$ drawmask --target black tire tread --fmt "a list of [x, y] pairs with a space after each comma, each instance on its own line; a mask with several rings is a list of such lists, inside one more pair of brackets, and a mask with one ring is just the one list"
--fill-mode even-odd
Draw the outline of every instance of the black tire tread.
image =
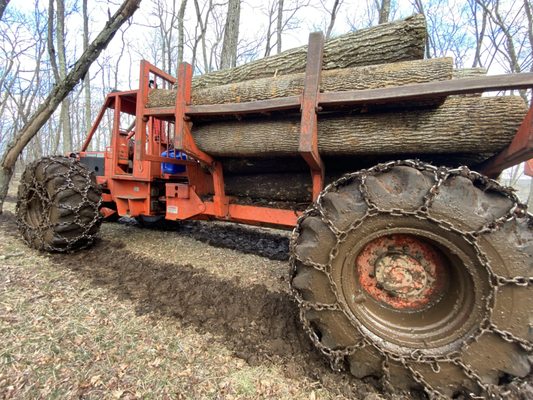
[[[100, 194], [94, 175], [75, 159], [58, 156], [41, 158], [28, 165], [22, 175], [18, 191], [17, 212], [17, 222], [23, 238], [29, 246], [42, 251], [69, 252], [90, 246], [94, 242], [101, 223], [101, 218], [98, 210], [101, 202]], [[40, 214], [42, 219], [38, 225], [28, 219], [28, 203], [35, 193], [42, 197]]]
[[[507, 214], [513, 203], [509, 198], [498, 192], [476, 187], [470, 179], [456, 175], [443, 183], [429, 210], [431, 217], [445, 220], [462, 229], [476, 230], [495, 219]], [[311, 214], [301, 221], [294, 248], [297, 259], [292, 281], [293, 287], [305, 302], [315, 303], [335, 298], [328, 278], [323, 272], [313, 267], [313, 263], [322, 264], [327, 263], [331, 246], [336, 240], [329, 225], [319, 217]], [[370, 201], [384, 209], [399, 208], [405, 210], [416, 210], [424, 201], [424, 197], [434, 182], [433, 174], [407, 166], [396, 166], [387, 172], [368, 177], [365, 183]], [[485, 333], [465, 350], [464, 358], [473, 363], [486, 383], [497, 384], [502, 373], [523, 377], [530, 373], [531, 367], [527, 352], [515, 343], [508, 343], [494, 333]], [[486, 236], [483, 243], [487, 248], [492, 246], [495, 253], [503, 252], [507, 270], [498, 272], [510, 277], [518, 275], [530, 277], [533, 267], [533, 238], [530, 215], [529, 220], [508, 220], [501, 229]], [[351, 183], [336, 190], [325, 193], [320, 204], [325, 215], [338, 231], [345, 231], [355, 221], [361, 218], [368, 209], [361, 192], [361, 182], [355, 178]], [[330, 348], [339, 348], [356, 345], [361, 336], [352, 325], [351, 333], [346, 327], [350, 325], [350, 320], [342, 313], [301, 309], [304, 316], [316, 328], [322, 344]], [[475, 382], [469, 380], [457, 366], [447, 363], [443, 365], [448, 371], [448, 377], [444, 380], [427, 365], [415, 363], [414, 369], [419, 371], [430, 384], [449, 396], [461, 390], [479, 390]], [[496, 322], [524, 340], [531, 340], [531, 330], [528, 325], [531, 317], [530, 301], [515, 305], [513, 310], [497, 310], [504, 315]], [[366, 347], [357, 351], [347, 359], [352, 374], [359, 378], [382, 375], [382, 357], [373, 347]], [[420, 387], [401, 364], [392, 362], [391, 370], [401, 370], [400, 379], [391, 379], [400, 388]], [[505, 286], [503, 290], [522, 290], [531, 293], [532, 287]], [[494, 354], [483, 361], [479, 354]], [[491, 350], [496, 346], [498, 351]]]

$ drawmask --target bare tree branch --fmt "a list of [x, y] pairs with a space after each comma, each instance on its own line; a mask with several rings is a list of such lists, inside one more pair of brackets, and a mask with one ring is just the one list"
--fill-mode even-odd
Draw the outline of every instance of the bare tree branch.
[[330, 12], [329, 11], [330, 16], [330, 20], [326, 31], [326, 39], [330, 39], [331, 35], [336, 19], [337, 15], [341, 5], [342, 5], [342, 0], [335, 0], [332, 8]]
[[0, 20], [2, 19], [4, 12], [6, 8], [10, 1], [11, 0], [0, 0]]
[[382, 0], [379, 9], [379, 18], [378, 23], [380, 24], [385, 23], [389, 21], [390, 12], [391, 4], [391, 0]]
[[19, 132], [8, 146], [1, 160], [0, 169], [0, 213], [2, 212], [3, 204], [5, 198], [7, 194], [9, 183], [13, 174], [13, 170], [17, 159], [30, 140], [37, 134], [40, 129], [47, 121], [63, 100], [75, 86], [87, 73], [90, 66], [107, 46], [114, 36], [119, 27], [130, 18], [138, 8], [141, 0], [125, 0], [114, 15], [110, 18], [100, 33], [76, 62], [71, 71], [61, 81], [57, 83], [44, 101]]
[[184, 20], [187, 2], [187, 0], [182, 0], [180, 6], [178, 13], [178, 47], [177, 60], [178, 66], [183, 61], [184, 45]]
[[281, 53], [282, 45], [282, 41], [283, 19], [283, 13], [284, 1], [282, 0], [278, 0], [277, 18], [276, 35], [277, 54]]

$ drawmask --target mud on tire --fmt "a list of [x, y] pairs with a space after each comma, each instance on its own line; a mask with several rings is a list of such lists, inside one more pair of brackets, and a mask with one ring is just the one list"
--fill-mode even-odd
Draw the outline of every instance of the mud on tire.
[[385, 387], [404, 390], [416, 388], [425, 390], [432, 398], [450, 397], [462, 392], [502, 396], [502, 384], [520, 380], [530, 374], [533, 331], [529, 326], [532, 319], [533, 247], [532, 218], [510, 190], [466, 168], [449, 169], [436, 167], [416, 161], [403, 161], [384, 164], [346, 176], [327, 187], [300, 219], [291, 241], [292, 288], [300, 307], [300, 315], [304, 326], [314, 344], [328, 357], [335, 368], [348, 368], [356, 377], [379, 376]]
[[75, 159], [57, 156], [43, 158], [28, 165], [22, 176], [18, 190], [18, 199], [16, 208], [17, 222], [21, 234], [24, 240], [29, 246], [39, 250], [59, 252], [69, 252], [90, 246], [93, 242], [101, 224], [101, 217], [99, 211], [101, 199], [94, 175]]

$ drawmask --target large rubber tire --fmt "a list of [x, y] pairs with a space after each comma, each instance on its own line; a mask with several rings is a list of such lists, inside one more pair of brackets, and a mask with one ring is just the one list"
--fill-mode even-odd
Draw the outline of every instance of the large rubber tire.
[[[406, 161], [383, 165], [345, 177], [328, 187], [299, 221], [292, 238], [292, 287], [300, 306], [302, 321], [315, 345], [338, 367], [346, 366], [355, 377], [380, 376], [385, 384], [401, 390], [423, 389], [432, 397], [449, 397], [466, 392], [487, 396], [501, 392], [503, 384], [513, 380], [517, 381], [529, 375], [533, 334], [532, 289], [533, 250], [532, 217], [523, 211], [513, 194], [495, 183], [463, 167], [447, 173], [418, 162]], [[370, 282], [385, 258], [411, 251], [408, 244], [403, 248], [394, 246], [399, 239], [418, 242], [431, 247], [444, 267], [435, 296], [424, 306], [397, 304], [404, 298], [396, 292], [384, 292], [381, 282], [373, 287], [363, 272], [367, 248], [383, 248], [373, 259], [375, 271], [370, 274]]]
[[56, 156], [43, 158], [28, 165], [22, 176], [18, 190], [18, 198], [16, 210], [18, 226], [23, 239], [29, 246], [42, 251], [59, 252], [68, 252], [78, 250], [90, 246], [94, 241], [100, 226], [102, 218], [98, 210], [101, 204], [100, 192], [97, 186], [94, 174], [74, 158]]

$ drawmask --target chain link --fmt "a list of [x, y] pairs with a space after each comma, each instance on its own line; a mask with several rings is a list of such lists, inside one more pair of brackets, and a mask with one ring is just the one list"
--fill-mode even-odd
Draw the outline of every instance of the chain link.
[[[461, 353], [486, 332], [495, 332], [505, 341], [515, 343], [530, 353], [533, 348], [532, 343], [496, 327], [491, 320], [498, 287], [505, 285], [530, 286], [533, 282], [533, 277], [504, 277], [495, 273], [488, 257], [478, 244], [478, 237], [497, 231], [507, 222], [517, 218], [527, 218], [530, 225], [533, 218], [527, 213], [526, 208], [518, 199], [511, 188], [500, 186], [499, 183], [465, 167], [454, 168], [438, 167], [416, 160], [404, 160], [378, 164], [374, 167], [345, 175], [325, 188], [318, 197], [316, 202], [301, 215], [291, 237], [290, 254], [290, 263], [292, 270], [290, 282], [291, 290], [300, 306], [300, 316], [305, 330], [317, 348], [330, 359], [330, 363], [335, 370], [340, 370], [347, 357], [362, 347], [371, 346], [383, 356], [382, 369], [384, 386], [391, 389], [390, 380], [390, 361], [397, 362], [409, 372], [415, 382], [422, 387], [431, 399], [441, 399], [447, 397], [431, 385], [419, 371], [414, 368], [417, 363], [429, 366], [435, 374], [441, 372], [441, 363], [450, 363], [459, 367], [467, 377], [477, 384], [484, 394], [492, 396], [498, 392], [498, 388], [486, 384], [474, 370], [461, 359]], [[380, 343], [369, 339], [361, 327], [361, 322], [357, 320], [340, 299], [339, 291], [335, 282], [331, 275], [332, 264], [338, 253], [341, 245], [352, 231], [356, 230], [365, 220], [377, 215], [404, 216], [428, 221], [436, 225], [441, 229], [458, 235], [467, 243], [474, 248], [479, 262], [486, 270], [491, 291], [485, 298], [484, 316], [480, 322], [478, 329], [465, 340], [459, 350], [455, 349], [446, 354], [436, 356], [420, 349], [415, 349], [409, 355], [391, 351]], [[448, 221], [431, 216], [429, 211], [440, 191], [443, 184], [452, 177], [465, 177], [484, 190], [496, 191], [511, 200], [512, 205], [506, 214], [487, 223], [475, 231], [463, 230]], [[385, 173], [398, 166], [408, 166], [417, 170], [430, 172], [434, 178], [434, 183], [423, 197], [422, 202], [415, 211], [410, 211], [399, 209], [381, 209], [372, 201], [367, 184], [367, 177]], [[307, 309], [343, 312], [357, 331], [362, 339], [354, 345], [339, 349], [330, 349], [321, 342], [318, 334], [306, 317]], [[336, 242], [329, 252], [328, 263], [324, 265], [300, 259], [296, 251], [296, 245], [301, 229], [302, 220], [310, 216], [318, 217], [335, 236]], [[367, 207], [366, 212], [345, 230], [339, 230], [329, 218], [322, 205], [324, 196], [349, 184], [357, 184], [363, 200]], [[302, 294], [292, 285], [298, 263], [314, 268], [327, 275], [331, 288], [336, 300], [336, 304], [314, 304], [303, 299]]]
[[[75, 159], [57, 156], [43, 158], [28, 166], [21, 179], [17, 204], [17, 223], [24, 241], [31, 246], [39, 246], [41, 250], [56, 252], [65, 252], [88, 247], [94, 242], [95, 232], [103, 219], [99, 211], [102, 202], [100, 191], [95, 183], [93, 174]], [[57, 197], [63, 195], [65, 200], [77, 194], [81, 198], [71, 205]], [[93, 218], [87, 222], [87, 216], [89, 212], [93, 214]], [[63, 227], [75, 228], [64, 231]], [[62, 244], [55, 246], [52, 241]], [[65, 195], [66, 190], [73, 193]], [[61, 234], [65, 231], [69, 235]], [[69, 214], [67, 219], [64, 214]], [[52, 233], [53, 239], [49, 238]], [[90, 194], [94, 195], [92, 200]]]

